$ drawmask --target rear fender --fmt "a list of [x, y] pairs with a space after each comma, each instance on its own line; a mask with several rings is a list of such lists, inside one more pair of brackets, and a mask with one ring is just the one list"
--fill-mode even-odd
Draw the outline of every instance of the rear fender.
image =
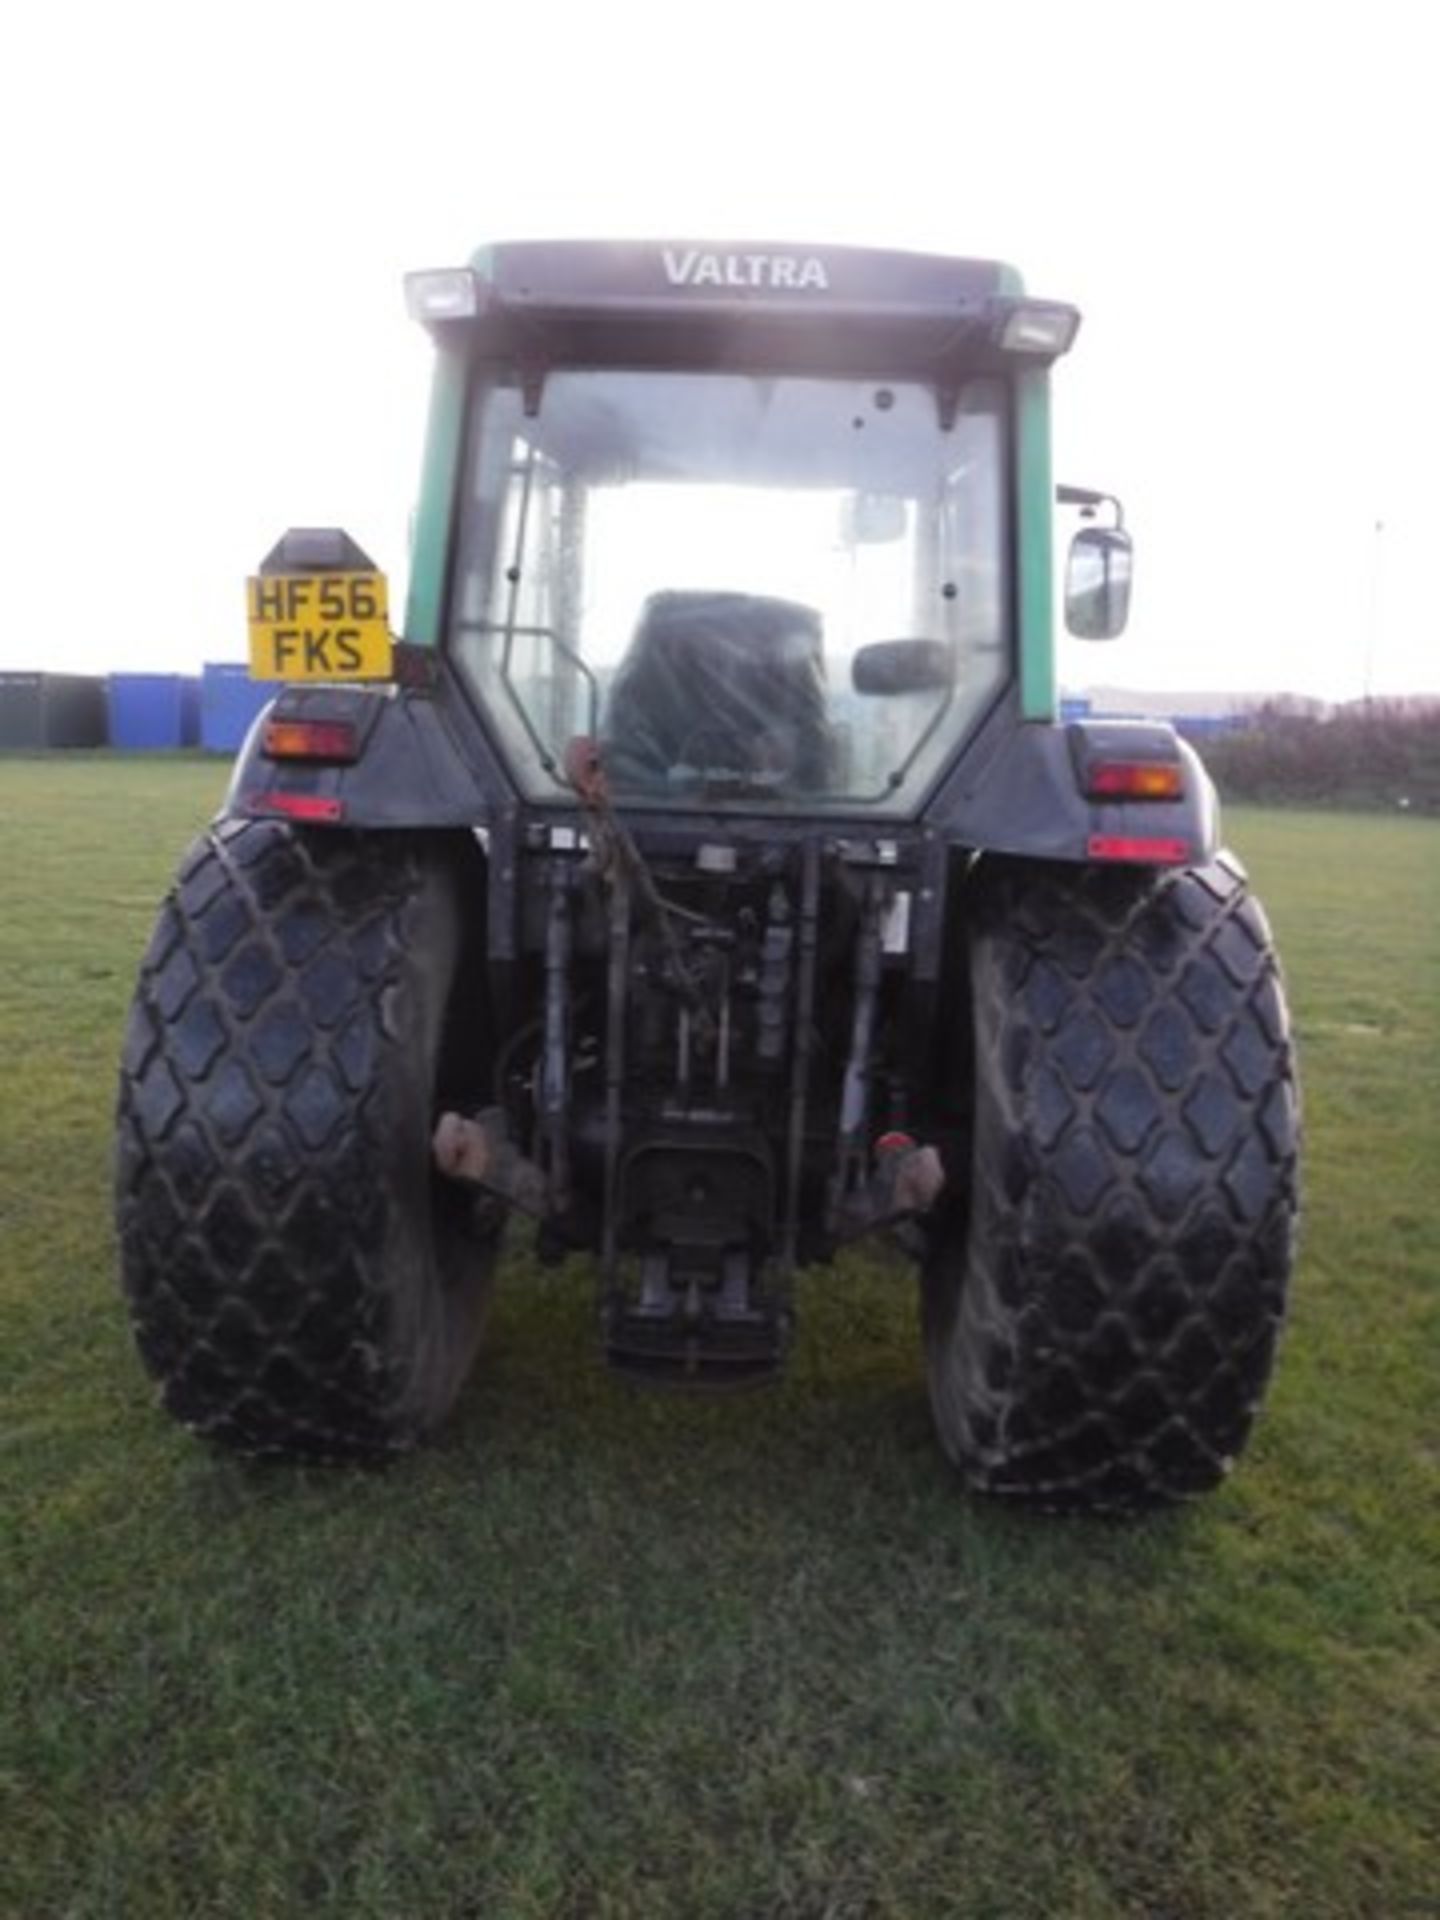
[[[223, 810], [226, 815], [245, 817], [281, 816], [349, 828], [472, 827], [487, 825], [502, 803], [506, 785], [482, 739], [459, 738], [454, 714], [428, 690], [403, 687], [298, 686], [284, 689], [257, 717], [237, 757]], [[265, 726], [272, 719], [342, 722], [353, 728], [357, 756], [350, 764], [272, 759], [265, 752]]]
[[[929, 818], [949, 841], [975, 850], [1087, 864], [1102, 859], [1129, 858], [1141, 864], [1204, 865], [1219, 848], [1219, 806], [1213, 783], [1198, 756], [1167, 722], [1082, 720], [1067, 725], [1026, 723], [1002, 726], [987, 743], [983, 735], [939, 794]], [[1088, 798], [1082, 785], [1088, 764], [1105, 758], [1168, 762], [1181, 767], [1181, 792], [1177, 799], [1114, 800]]]

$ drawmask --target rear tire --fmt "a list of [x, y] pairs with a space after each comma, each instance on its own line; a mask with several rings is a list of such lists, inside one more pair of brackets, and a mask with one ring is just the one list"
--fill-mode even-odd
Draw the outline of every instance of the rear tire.
[[447, 1413], [473, 1359], [491, 1289], [500, 1234], [495, 1217], [479, 1228], [473, 1201], [433, 1173], [429, 1142], [436, 1109], [460, 1075], [483, 1071], [489, 1037], [468, 1011], [484, 977], [469, 966], [470, 902], [451, 854], [415, 835], [304, 833], [279, 822], [227, 823], [206, 834], [185, 858], [142, 965], [121, 1063], [116, 1209], [123, 1279], [138, 1348], [169, 1412], [198, 1433], [244, 1454], [374, 1459], [406, 1447]]
[[980, 878], [971, 934], [975, 1108], [969, 1191], [938, 1220], [924, 1279], [926, 1351], [932, 1407], [942, 1447], [976, 1488], [1057, 1508], [1124, 1510], [1182, 1500], [1215, 1486], [1242, 1450], [1270, 1373], [1292, 1258], [1296, 1204], [1298, 1100], [1285, 1004], [1269, 928], [1237, 862], [1223, 855], [1204, 869], [1156, 873], [1014, 865]]

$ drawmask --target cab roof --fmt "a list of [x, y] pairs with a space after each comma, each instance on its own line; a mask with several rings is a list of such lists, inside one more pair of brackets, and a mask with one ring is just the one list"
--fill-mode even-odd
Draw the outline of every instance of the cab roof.
[[1019, 298], [1025, 290], [1019, 272], [1004, 263], [891, 250], [758, 242], [588, 241], [512, 241], [480, 247], [471, 257], [470, 266], [505, 307], [577, 312], [700, 309], [843, 312], [857, 316], [957, 317], [996, 298]]
[[466, 267], [407, 276], [412, 311], [439, 337], [492, 361], [508, 362], [541, 375], [545, 366], [579, 363], [640, 366], [740, 367], [829, 372], [913, 372], [935, 378], [945, 390], [975, 371], [1007, 367], [1018, 356], [1041, 366], [1068, 349], [1080, 317], [1072, 306], [1027, 300], [1019, 272], [1004, 263], [891, 250], [744, 241], [506, 241], [477, 248]]

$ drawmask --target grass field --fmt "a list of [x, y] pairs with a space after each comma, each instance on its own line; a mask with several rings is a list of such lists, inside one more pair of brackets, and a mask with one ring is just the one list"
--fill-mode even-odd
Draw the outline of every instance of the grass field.
[[0, 1566], [0, 1914], [7, 1916], [458, 1916], [1395, 1915], [1440, 1913], [1440, 1430], [1436, 1395], [1440, 1326], [1440, 823], [1237, 812], [1229, 825], [1277, 925], [1300, 1033], [1308, 1141], [1304, 1259], [1270, 1408], [1234, 1481], [1195, 1510], [1130, 1527], [1025, 1518], [962, 1495], [931, 1445], [906, 1276], [862, 1257], [802, 1286], [799, 1348], [784, 1386], [719, 1405], [634, 1396], [597, 1367], [585, 1272], [540, 1273], [515, 1255], [488, 1351], [442, 1444], [381, 1475], [246, 1469], [210, 1455], [156, 1412], [131, 1348], [113, 1274], [108, 1168], [115, 1057], [137, 958], [179, 850], [220, 797], [224, 770], [198, 761], [0, 761], [0, 940], [3, 1562]]

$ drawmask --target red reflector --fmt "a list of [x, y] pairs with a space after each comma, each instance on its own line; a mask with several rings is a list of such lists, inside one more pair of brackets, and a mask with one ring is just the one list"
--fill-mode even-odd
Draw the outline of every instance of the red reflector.
[[309, 720], [272, 719], [266, 721], [261, 748], [266, 757], [277, 759], [317, 760], [348, 763], [357, 758], [356, 731], [350, 722]]
[[1085, 789], [1087, 796], [1097, 798], [1176, 799], [1182, 796], [1182, 767], [1177, 763], [1146, 761], [1097, 761], [1088, 767], [1085, 774]]
[[248, 809], [255, 814], [279, 814], [302, 822], [331, 823], [339, 821], [343, 815], [343, 802], [336, 798], [268, 791], [251, 796]]
[[1183, 838], [1165, 837], [1137, 837], [1102, 835], [1090, 835], [1087, 844], [1087, 854], [1093, 860], [1128, 861], [1156, 864], [1187, 864], [1192, 858], [1191, 844]]

